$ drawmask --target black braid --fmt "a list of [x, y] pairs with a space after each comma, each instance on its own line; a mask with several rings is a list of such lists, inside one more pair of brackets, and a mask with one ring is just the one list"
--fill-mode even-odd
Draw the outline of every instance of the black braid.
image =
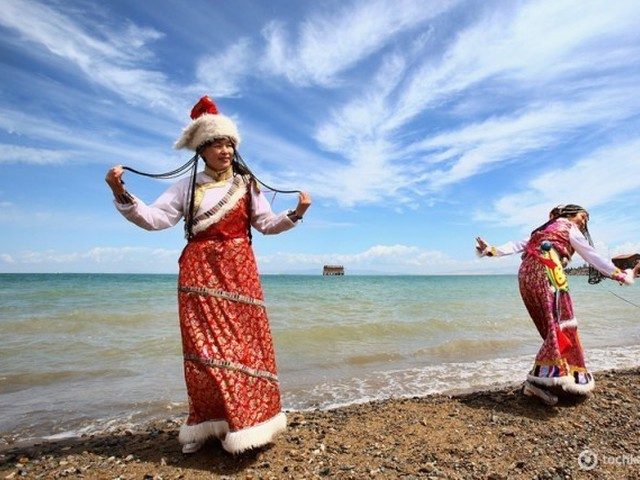
[[188, 195], [189, 196], [188, 209], [187, 215], [185, 217], [184, 232], [185, 230], [185, 239], [190, 240], [193, 236], [194, 207], [195, 192], [196, 188], [197, 168], [199, 154], [197, 153], [193, 168], [191, 172]]
[[196, 153], [191, 159], [181, 166], [171, 171], [162, 173], [150, 173], [142, 172], [127, 166], [122, 166], [123, 170], [126, 170], [139, 175], [159, 179], [169, 179], [176, 178], [182, 175], [191, 168], [192, 168], [197, 161], [199, 153]]
[[273, 188], [260, 180], [250, 169], [237, 150], [235, 150], [232, 164], [234, 173], [249, 177], [249, 187], [250, 191], [249, 200], [249, 209], [248, 214], [249, 218], [248, 231], [248, 235], [249, 243], [252, 244], [251, 216], [252, 212], [252, 200], [251, 189], [257, 186], [258, 183], [262, 185], [269, 190], [280, 193], [288, 194], [295, 193], [302, 193], [298, 190], [281, 190]]
[[259, 183], [269, 190], [275, 192], [287, 194], [300, 193], [302, 192], [299, 190], [280, 190], [272, 187], [261, 181], [250, 169], [244, 161], [240, 154], [236, 151], [234, 155], [234, 162], [241, 173], [248, 175], [258, 183]]

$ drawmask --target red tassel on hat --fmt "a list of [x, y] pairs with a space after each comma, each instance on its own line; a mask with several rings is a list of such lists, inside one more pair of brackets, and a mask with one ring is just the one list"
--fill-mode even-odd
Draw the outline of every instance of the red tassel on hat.
[[190, 119], [194, 120], [198, 118], [204, 114], [218, 114], [218, 110], [214, 102], [209, 96], [205, 95], [199, 99], [199, 100], [192, 109], [190, 115]]

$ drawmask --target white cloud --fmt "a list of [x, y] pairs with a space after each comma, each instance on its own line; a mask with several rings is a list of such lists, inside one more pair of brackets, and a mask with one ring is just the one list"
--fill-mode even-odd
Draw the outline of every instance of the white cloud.
[[81, 135], [55, 121], [18, 111], [0, 108], [0, 128], [18, 137], [25, 137], [31, 140], [35, 139], [40, 144], [52, 143], [65, 145], [71, 148], [59, 149], [46, 149], [6, 144], [0, 144], [1, 163], [39, 163], [32, 155], [43, 154], [40, 163], [49, 163], [75, 161], [86, 163], [101, 162], [108, 164], [124, 163], [132, 166], [151, 165], [156, 172], [174, 167], [184, 153], [174, 152], [163, 146], [142, 148], [138, 146], [132, 148], [131, 144], [101, 135]]
[[52, 250], [19, 252], [11, 255], [4, 254], [13, 260], [10, 264], [11, 270], [17, 272], [74, 272], [127, 273], [171, 273], [177, 271], [177, 259], [181, 251], [159, 248], [137, 247], [95, 247], [89, 250], [80, 252], [63, 252]]
[[417, 153], [421, 150], [435, 151], [435, 154], [426, 154], [423, 160], [430, 166], [446, 162], [452, 162], [451, 167], [431, 170], [426, 175], [431, 188], [438, 189], [449, 184], [461, 181], [498, 164], [518, 159], [532, 151], [548, 149], [575, 140], [583, 129], [623, 121], [634, 116], [640, 106], [640, 99], [635, 95], [636, 87], [622, 86], [604, 88], [572, 101], [556, 102], [545, 105], [534, 105], [527, 111], [502, 117], [495, 117], [462, 127], [457, 130], [439, 134], [411, 146], [410, 150]]
[[640, 242], [626, 242], [608, 250], [612, 257], [614, 256], [630, 254], [635, 253], [640, 253]]
[[248, 38], [242, 38], [217, 55], [203, 57], [198, 61], [196, 76], [199, 86], [191, 88], [195, 89], [199, 88], [215, 98], [238, 96], [241, 91], [241, 84], [243, 79], [254, 67], [255, 62], [252, 45]]
[[34, 148], [20, 146], [14, 145], [0, 144], [0, 164], [17, 163], [22, 163], [40, 165], [61, 164], [76, 156], [78, 152], [69, 151]]
[[550, 0], [525, 3], [519, 8], [495, 9], [470, 28], [461, 32], [456, 41], [443, 55], [441, 60], [426, 62], [408, 83], [396, 108], [389, 127], [400, 127], [425, 110], [452, 99], [485, 80], [511, 94], [521, 90], [525, 96], [530, 95], [525, 89], [542, 90], [545, 96], [554, 95], [548, 88], [554, 88], [565, 94], [575, 80], [611, 69], [625, 66], [640, 54], [640, 49], [637, 43], [637, 25], [640, 20], [640, 14], [634, 1], [622, 1], [606, 5], [599, 1], [582, 1], [577, 15], [574, 1]]
[[182, 106], [176, 104], [175, 96], [176, 86], [170, 84], [165, 75], [157, 70], [141, 67], [154, 57], [146, 45], [162, 37], [160, 32], [128, 23], [120, 29], [109, 30], [98, 24], [92, 24], [90, 19], [84, 18], [77, 20], [72, 17], [72, 13], [66, 14], [52, 7], [36, 1], [28, 0], [4, 0], [0, 12], [0, 25], [17, 31], [24, 40], [41, 46], [53, 55], [74, 65], [94, 82], [107, 88], [134, 104], [161, 107], [181, 116], [183, 110]]
[[315, 137], [324, 149], [335, 153], [347, 160], [345, 164], [307, 174], [313, 183], [313, 190], [321, 196], [333, 197], [337, 191], [341, 194], [335, 199], [342, 205], [352, 206], [358, 202], [376, 202], [383, 198], [396, 195], [398, 189], [410, 182], [410, 177], [407, 170], [392, 162], [396, 155], [394, 142], [387, 140], [380, 130], [389, 114], [389, 106], [386, 98], [397, 86], [404, 72], [406, 65], [404, 59], [398, 55], [389, 55], [383, 61], [380, 69], [359, 98], [352, 101], [339, 110], [335, 110], [326, 122], [322, 122], [318, 128]]
[[550, 168], [530, 180], [525, 190], [504, 196], [495, 201], [490, 212], [485, 212], [477, 216], [478, 220], [491, 220], [505, 226], [537, 225], [546, 218], [551, 207], [558, 204], [575, 203], [591, 209], [601, 206], [634, 192], [640, 188], [640, 138], [617, 145], [606, 145], [593, 152], [565, 168]]
[[[294, 253], [279, 253], [257, 256], [261, 273], [273, 273], [320, 272], [323, 264], [341, 263], [351, 272], [422, 274], [514, 273], [518, 259], [501, 259], [491, 262], [482, 262], [475, 259], [466, 261], [453, 259], [439, 251], [427, 250], [416, 246], [396, 244], [397, 245], [375, 245], [362, 252], [349, 254], [339, 253], [316, 254]], [[5, 264], [5, 271], [9, 270], [17, 272], [46, 272], [163, 273], [173, 273], [177, 271], [177, 259], [181, 251], [170, 248], [128, 247], [95, 247], [85, 251], [75, 252], [64, 252], [52, 250], [34, 251], [26, 251], [2, 254], [0, 258]]]
[[[517, 255], [491, 259], [453, 259], [439, 250], [430, 250], [411, 245], [395, 244], [391, 245], [374, 245], [361, 252], [312, 254], [283, 252], [257, 256], [261, 273], [320, 273], [324, 264], [343, 264], [348, 273], [411, 274], [423, 275], [454, 274], [516, 274], [520, 259]], [[0, 255], [0, 260], [13, 271], [20, 272], [38, 271], [43, 272], [93, 272], [116, 273], [120, 272], [139, 273], [175, 273], [180, 250], [144, 247], [96, 247], [80, 252], [63, 252], [51, 250], [29, 251]], [[608, 246], [604, 244], [597, 244], [599, 250], [614, 255], [620, 253], [640, 252], [640, 246], [637, 242]]]
[[[340, 192], [348, 192], [342, 202], [347, 205], [391, 198], [397, 201], [410, 194], [438, 191], [508, 162], [527, 162], [526, 154], [565, 145], [585, 133], [585, 127], [591, 132], [615, 131], [615, 124], [634, 118], [640, 104], [637, 88], [640, 77], [636, 69], [628, 68], [640, 61], [640, 36], [636, 27], [640, 19], [640, 12], [634, 2], [617, 2], [612, 8], [598, 1], [584, 2], [577, 17], [574, 1], [527, 2], [502, 9], [486, 9], [476, 23], [460, 32], [453, 43], [438, 56], [432, 54], [417, 68], [405, 68], [416, 61], [411, 52], [403, 51], [381, 66], [376, 77], [366, 82], [369, 87], [339, 108], [317, 129], [316, 138], [324, 149], [337, 152], [349, 162], [346, 167], [334, 171], [327, 184], [342, 186]], [[428, 121], [429, 115], [444, 119], [447, 124], [460, 124], [444, 133], [440, 124]], [[464, 106], [472, 104], [473, 116], [468, 115]], [[317, 189], [325, 191], [324, 183], [318, 178]], [[451, 111], [460, 116], [453, 123]]]
[[15, 262], [15, 261], [11, 255], [7, 254], [0, 254], [0, 261], [1, 261], [7, 264], [14, 264]]
[[261, 272], [270, 273], [305, 271], [320, 272], [323, 264], [342, 264], [348, 272], [402, 274], [459, 274], [482, 273], [514, 273], [517, 264], [517, 260], [506, 258], [491, 263], [474, 260], [460, 260], [451, 258], [438, 250], [427, 250], [416, 246], [397, 244], [394, 245], [375, 245], [362, 252], [349, 254], [341, 253], [311, 254], [279, 253], [268, 255], [260, 255], [258, 259]]
[[326, 87], [339, 83], [338, 75], [346, 71], [372, 54], [384, 48], [393, 37], [406, 32], [444, 12], [458, 2], [452, 1], [433, 1], [426, 5], [422, 2], [409, 0], [385, 0], [365, 1], [361, 0], [331, 11], [323, 10], [307, 19], [300, 25], [297, 38], [292, 41], [282, 22], [272, 22], [262, 30], [267, 43], [266, 57], [263, 66], [267, 71], [285, 76], [296, 85], [318, 84]]

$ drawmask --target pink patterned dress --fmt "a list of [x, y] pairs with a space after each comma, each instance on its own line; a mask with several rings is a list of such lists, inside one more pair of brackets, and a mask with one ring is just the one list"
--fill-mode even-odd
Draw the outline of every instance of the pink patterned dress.
[[565, 218], [559, 218], [536, 231], [526, 240], [508, 243], [498, 247], [488, 247], [479, 255], [488, 256], [500, 256], [523, 252], [522, 261], [518, 275], [520, 292], [525, 305], [543, 341], [532, 369], [528, 375], [528, 381], [547, 387], [558, 387], [567, 392], [583, 395], [593, 390], [595, 381], [586, 366], [584, 352], [577, 329], [578, 325], [574, 316], [573, 305], [564, 268], [575, 252], [606, 277], [624, 284], [634, 283], [632, 270], [621, 271], [609, 260], [599, 255], [574, 223]]
[[543, 341], [542, 345], [536, 357], [534, 366], [528, 376], [529, 381], [546, 386], [561, 386], [564, 391], [579, 394], [586, 394], [594, 388], [593, 376], [586, 367], [583, 348], [578, 333], [571, 296], [567, 287], [563, 288], [550, 278], [551, 273], [549, 267], [542, 262], [543, 252], [540, 247], [545, 240], [550, 242], [560, 258], [566, 263], [574, 255], [574, 250], [569, 240], [569, 233], [573, 223], [565, 219], [559, 219], [540, 231], [534, 233], [530, 238], [518, 273], [520, 292], [525, 305]]

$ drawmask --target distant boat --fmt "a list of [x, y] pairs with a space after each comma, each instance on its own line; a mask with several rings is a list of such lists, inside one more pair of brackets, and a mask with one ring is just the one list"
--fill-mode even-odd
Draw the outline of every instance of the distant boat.
[[343, 265], [324, 265], [323, 270], [323, 276], [341, 276], [345, 274]]

